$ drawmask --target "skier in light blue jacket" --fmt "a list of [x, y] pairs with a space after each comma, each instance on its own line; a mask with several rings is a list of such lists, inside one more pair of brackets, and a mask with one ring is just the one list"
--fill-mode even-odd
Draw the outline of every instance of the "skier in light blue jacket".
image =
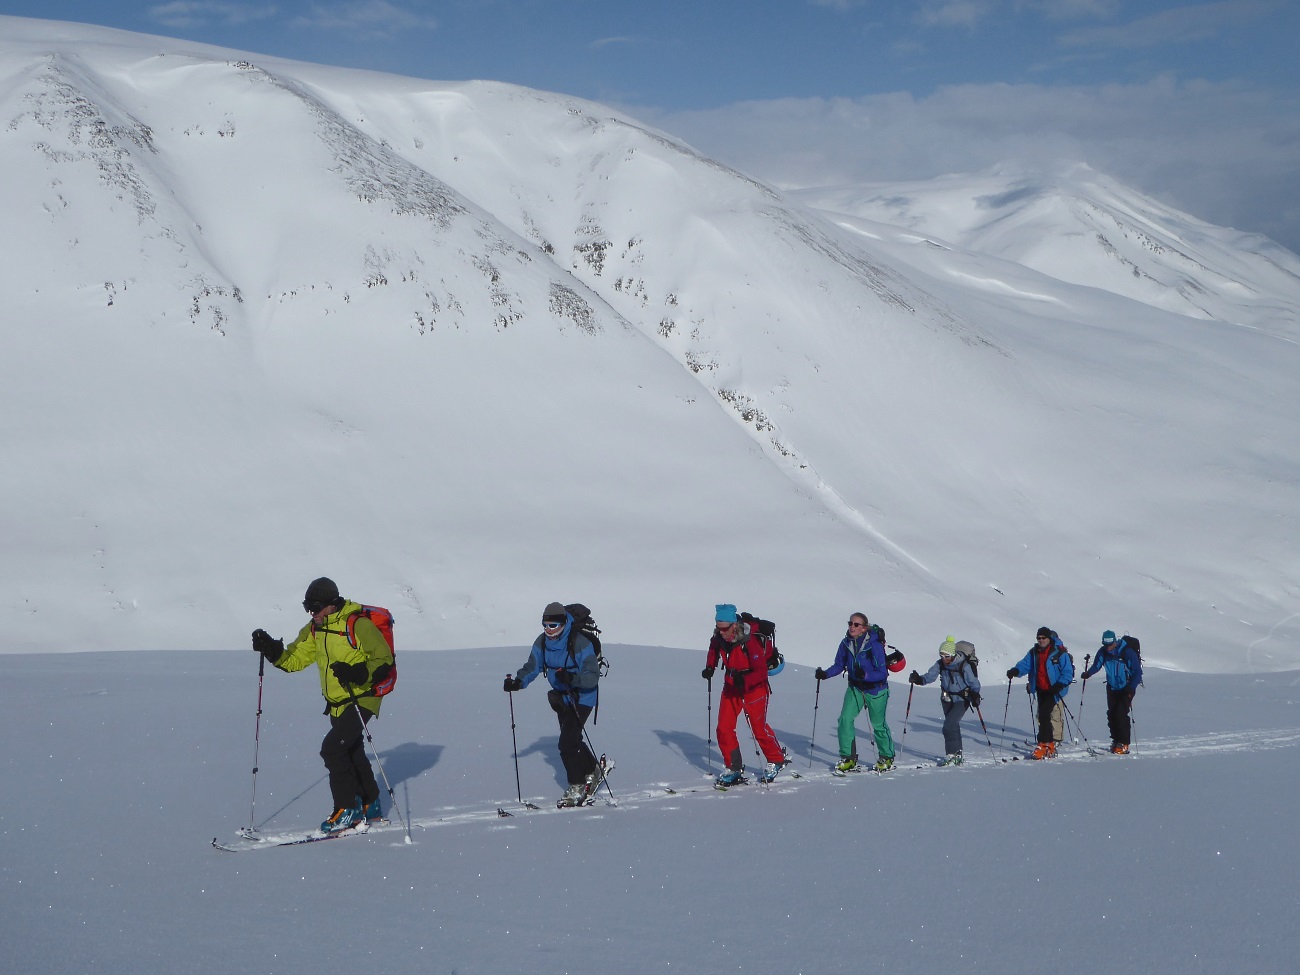
[[943, 727], [946, 756], [937, 763], [942, 766], [961, 765], [963, 761], [963, 749], [960, 722], [968, 708], [977, 708], [981, 700], [981, 688], [976, 671], [975, 647], [968, 641], [956, 641], [953, 636], [948, 636], [939, 648], [939, 658], [923, 676], [914, 670], [908, 678], [911, 684], [924, 686], [939, 678], [941, 690], [941, 705], [945, 715]]

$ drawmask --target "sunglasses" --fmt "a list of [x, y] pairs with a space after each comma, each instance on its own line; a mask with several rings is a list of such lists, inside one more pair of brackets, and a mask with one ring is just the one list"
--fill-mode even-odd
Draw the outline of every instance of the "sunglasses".
[[848, 628], [865, 628], [868, 624], [858, 621], [850, 621], [846, 624]]
[[1050, 637], [1043, 636], [1035, 638], [1037, 642], [1050, 642]]
[[723, 623], [725, 622], [717, 622], [715, 627], [719, 630], [728, 630], [734, 628], [736, 624], [733, 622]]

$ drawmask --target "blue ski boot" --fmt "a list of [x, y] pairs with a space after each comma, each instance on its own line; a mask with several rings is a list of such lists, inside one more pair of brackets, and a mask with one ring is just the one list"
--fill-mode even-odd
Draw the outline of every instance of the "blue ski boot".
[[359, 823], [364, 822], [364, 814], [358, 798], [352, 807], [341, 807], [336, 810], [333, 815], [321, 823], [321, 832], [326, 834], [338, 832], [353, 828]]

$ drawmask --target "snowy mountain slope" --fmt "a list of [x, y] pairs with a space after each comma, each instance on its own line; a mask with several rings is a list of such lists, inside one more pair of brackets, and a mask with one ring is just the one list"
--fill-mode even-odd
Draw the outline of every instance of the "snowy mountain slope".
[[976, 175], [951, 176], [923, 182], [817, 188], [796, 191], [791, 195], [812, 207], [908, 229], [969, 250], [1019, 263], [1064, 281], [1096, 287], [1190, 317], [1245, 323], [1300, 341], [1300, 258], [1264, 237], [1219, 228], [1153, 200], [1079, 163], [1049, 178], [1004, 167]]
[[[4, 277], [16, 378], [2, 393], [4, 443], [24, 462], [0, 476], [13, 560], [3, 571], [20, 633], [12, 649], [241, 645], [256, 611], [295, 605], [305, 580], [327, 571], [352, 595], [394, 606], [407, 647], [496, 643], [555, 596], [588, 600], [625, 640], [695, 643], [716, 600], [738, 600], [780, 620], [792, 659], [807, 660], [829, 617], [865, 607], [901, 646], [923, 646], [958, 628], [996, 656], [1018, 654], [1027, 630], [1048, 621], [1079, 646], [1107, 625], [1141, 632], [1157, 660], [1207, 670], [1293, 667], [1300, 572], [1287, 540], [1297, 508], [1295, 365], [1285, 275], [1251, 282], [1269, 300], [1232, 318], [1248, 329], [1155, 309], [1124, 296], [1124, 286], [1079, 288], [993, 256], [916, 244], [914, 235], [846, 217], [829, 220], [625, 117], [573, 99], [487, 83], [439, 84], [298, 64], [117, 32], [4, 18], [0, 153], [7, 174]], [[1024, 228], [1025, 247], [1054, 229]]]
[[[399, 831], [234, 856], [208, 846], [254, 820], [265, 834], [312, 829], [328, 812], [329, 795], [316, 751], [325, 727], [315, 675], [265, 675], [255, 804], [251, 796], [258, 669], [251, 653], [8, 654], [0, 658], [0, 687], [43, 688], [42, 694], [10, 694], [0, 712], [4, 770], [23, 798], [0, 807], [0, 904], [11, 936], [0, 940], [0, 967], [17, 973], [270, 971], [281, 975], [363, 969], [393, 973], [744, 971], [828, 975], [874, 967], [908, 974], [960, 969], [1014, 975], [1042, 972], [1044, 957], [1062, 974], [1289, 973], [1298, 947], [1294, 867], [1300, 841], [1289, 826], [1297, 796], [1296, 672], [1254, 677], [1149, 672], [1135, 703], [1136, 754], [1092, 759], [1072, 744], [1055, 763], [994, 762], [1030, 731], [1022, 680], [1008, 697], [990, 676], [983, 707], [993, 751], [974, 720], [964, 723], [968, 768], [915, 771], [942, 747], [937, 689], [917, 687], [905, 725], [905, 686], [894, 685], [888, 713], [903, 767], [894, 774], [832, 781], [828, 771], [842, 681], [823, 684], [815, 734], [811, 669], [792, 665], [777, 679], [771, 721], [806, 778], [718, 793], [710, 788], [702, 653], [614, 644], [593, 743], [618, 761], [611, 785], [619, 805], [561, 812], [546, 808], [561, 791], [554, 719], [537, 684], [513, 696], [521, 794], [544, 808], [530, 813], [518, 805], [509, 710], [499, 676], [522, 662], [528, 629], [509, 648], [406, 655], [398, 688], [371, 729], [387, 775], [413, 827], [410, 846]], [[1094, 683], [1068, 700], [1090, 740], [1104, 738], [1103, 696]], [[275, 629], [290, 612], [259, 620]], [[828, 663], [829, 643], [813, 659]]]

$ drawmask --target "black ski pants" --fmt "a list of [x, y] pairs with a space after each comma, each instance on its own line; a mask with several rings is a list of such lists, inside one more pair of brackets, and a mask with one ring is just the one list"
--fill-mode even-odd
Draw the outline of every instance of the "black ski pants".
[[359, 796], [363, 806], [379, 798], [380, 793], [372, 768], [365, 751], [364, 738], [364, 726], [358, 712], [364, 716], [367, 723], [374, 715], [366, 709], [350, 706], [341, 714], [330, 718], [330, 730], [322, 741], [320, 755], [328, 772], [329, 784], [335, 809], [351, 807]]
[[1131, 698], [1129, 689], [1114, 690], [1107, 686], [1107, 716], [1110, 735], [1114, 744], [1131, 745], [1131, 729], [1130, 712]]
[[551, 690], [548, 694], [548, 700], [552, 709], [556, 712], [560, 727], [559, 744], [560, 756], [570, 785], [582, 783], [588, 774], [596, 770], [597, 760], [584, 740], [583, 731], [586, 721], [592, 710], [591, 706], [576, 704], [569, 694]]

